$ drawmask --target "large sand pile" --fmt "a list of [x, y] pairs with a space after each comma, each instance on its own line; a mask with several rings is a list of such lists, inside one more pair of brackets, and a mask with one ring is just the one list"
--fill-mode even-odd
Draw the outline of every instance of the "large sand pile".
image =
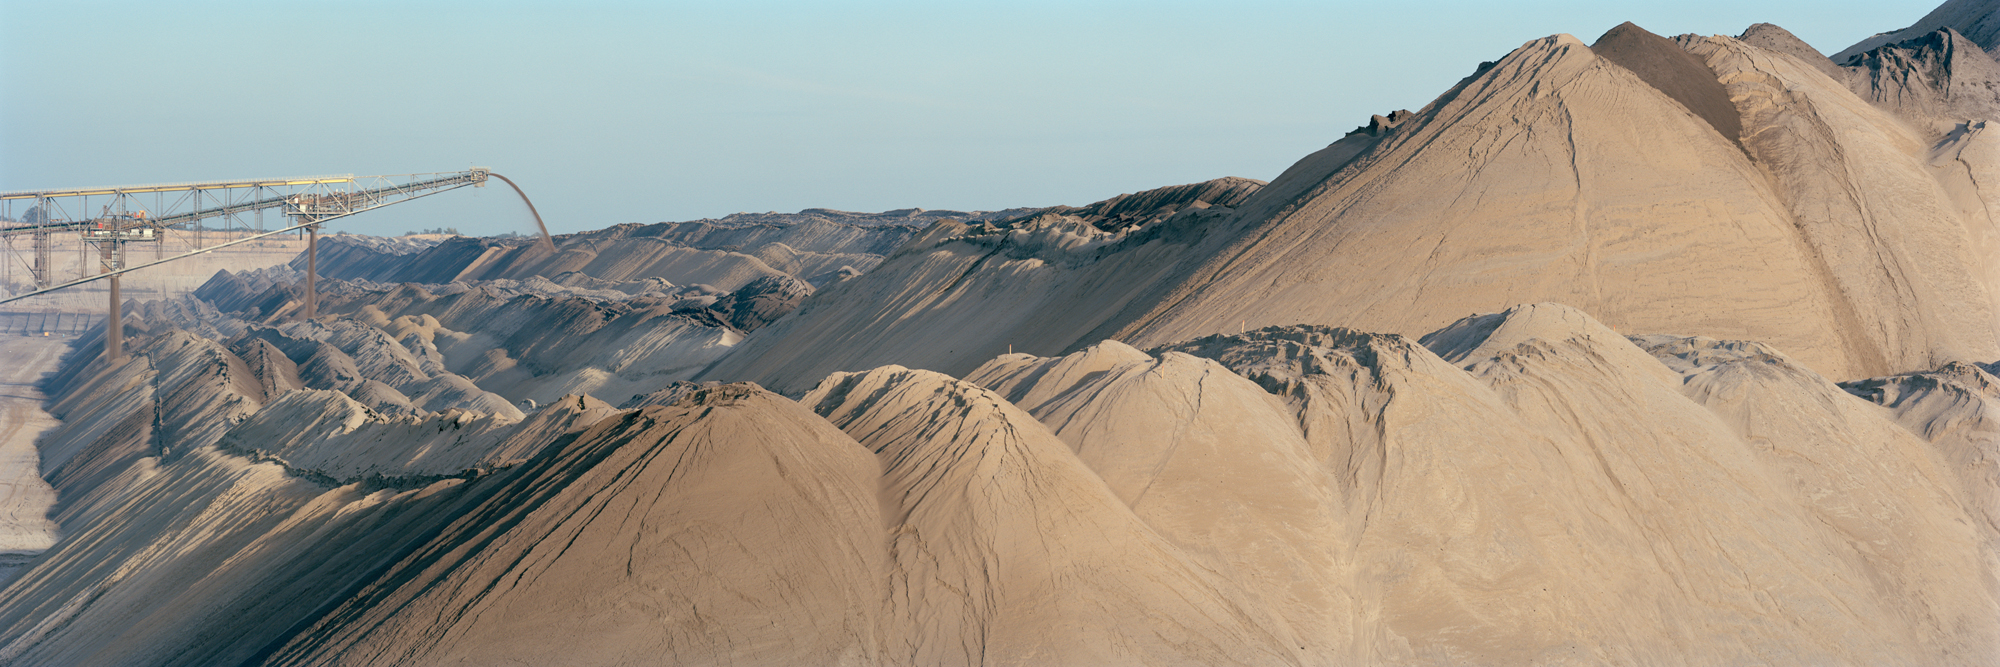
[[[125, 366], [71, 375], [59, 400], [89, 410], [201, 410], [227, 428], [181, 436], [179, 449], [85, 448], [60, 464], [126, 470], [107, 479], [63, 478], [65, 539], [0, 596], [0, 651], [17, 663], [352, 664], [479, 662], [834, 664], [1258, 664], [1635, 662], [1980, 664], [2000, 657], [2000, 595], [1990, 435], [1983, 425], [1997, 380], [1971, 364], [1839, 387], [1764, 344], [1692, 337], [1619, 335], [1577, 309], [1542, 303], [1463, 319], [1423, 339], [1318, 327], [1274, 327], [1143, 352], [1110, 340], [1063, 357], [999, 356], [964, 380], [895, 366], [828, 377], [797, 403], [746, 384], [682, 391], [667, 404], [621, 410], [583, 396], [553, 401], [524, 420], [457, 410], [383, 416], [336, 390], [289, 390], [267, 404], [225, 347], [166, 327]], [[145, 393], [199, 398], [171, 403], [129, 401], [132, 372]]]
[[[891, 363], [960, 374], [1008, 348], [1054, 355], [1110, 337], [1145, 346], [1265, 325], [1328, 324], [1417, 336], [1473, 312], [1544, 299], [1575, 304], [1621, 329], [1763, 340], [1830, 377], [1848, 379], [2000, 357], [1991, 218], [2000, 201], [1980, 175], [1993, 167], [1979, 121], [1961, 125], [1941, 141], [1856, 94], [1793, 49], [1779, 53], [1726, 37], [1665, 40], [1628, 25], [1606, 34], [1597, 51], [1565, 35], [1534, 41], [1481, 70], [1419, 112], [1387, 117], [1304, 159], [1235, 206], [1188, 210], [1149, 224], [1106, 232], [1078, 218], [1049, 214], [1001, 227], [938, 223], [867, 274], [826, 288], [707, 373], [714, 380], [753, 380], [786, 392], [800, 392], [826, 374]], [[1637, 74], [1618, 59], [1646, 63]]]
[[278, 663], [324, 664], [632, 664], [658, 661], [754, 664], [870, 664], [878, 662], [882, 519], [874, 497], [875, 461], [849, 438], [789, 400], [744, 385], [697, 391], [671, 406], [617, 413], [484, 485], [494, 487], [481, 502], [465, 507], [461, 517], [276, 656]]
[[1849, 85], [1858, 95], [1933, 132], [1946, 132], [1967, 122], [2000, 118], [2000, 64], [1967, 38], [1949, 27], [1853, 56], [1846, 68]]
[[[32, 504], [11, 503], [15, 544], [61, 535], [0, 590], [0, 664], [643, 664], [834, 665], [2000, 664], [2000, 339], [1999, 154], [1985, 131], [1994, 62], [1976, 50], [1979, 3], [1950, 2], [1944, 25], [1831, 62], [1778, 27], [1667, 40], [1626, 23], [1589, 46], [1565, 34], [1537, 40], [1478, 70], [1422, 110], [1388, 113], [1301, 160], [1270, 183], [1230, 178], [1123, 195], [1088, 206], [963, 215], [919, 211], [746, 216], [571, 235], [554, 253], [502, 241], [448, 240], [429, 248], [337, 241], [317, 320], [301, 321], [297, 271], [220, 272], [193, 294], [130, 307], [127, 360], [103, 361], [101, 325], [39, 385], [54, 423], [35, 442], [57, 502], [38, 526]], [[827, 275], [833, 257], [880, 262]]]
[[1967, 36], [1991, 54], [2000, 54], [2000, 3], [1993, 0], [1948, 0], [1910, 26], [1900, 30], [1873, 35], [1832, 56], [1833, 61], [1845, 65], [1861, 54], [1879, 47], [1904, 41], [1947, 28]]

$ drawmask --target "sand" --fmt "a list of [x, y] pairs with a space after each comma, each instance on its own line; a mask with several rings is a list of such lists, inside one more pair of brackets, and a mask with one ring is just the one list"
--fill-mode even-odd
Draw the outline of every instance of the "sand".
[[[1014, 353], [990, 359], [966, 379], [894, 366], [827, 377], [797, 402], [747, 384], [688, 386], [646, 406], [620, 410], [582, 395], [531, 407], [527, 420], [456, 409], [396, 416], [369, 409], [343, 391], [304, 388], [272, 394], [228, 346], [149, 319], [135, 324], [134, 360], [116, 367], [71, 366], [57, 376], [55, 404], [72, 415], [47, 443], [58, 472], [65, 538], [0, 598], [0, 657], [25, 663], [374, 664], [523, 660], [611, 664], [669, 656], [669, 662], [755, 664], [1344, 664], [1700, 662], [1981, 664], [2000, 643], [1991, 471], [1976, 466], [1992, 447], [1982, 417], [1996, 381], [1973, 365], [1840, 387], [1765, 343], [1667, 335], [1626, 337], [1573, 307], [1542, 303], [1464, 318], [1422, 338], [1301, 325], [1206, 337], [1146, 352], [1109, 340], [1057, 358]], [[160, 442], [91, 427], [142, 414]], [[376, 383], [409, 369], [373, 362], [349, 371]]]
[[2000, 53], [2000, 3], [1993, 0], [1947, 0], [1915, 23], [1904, 29], [1876, 34], [1860, 41], [1831, 56], [1834, 62], [1845, 65], [1858, 55], [1884, 45], [1892, 44], [1933, 32], [1941, 28], [1949, 28], [1970, 37], [1990, 53]]
[[1709, 124], [1725, 139], [1738, 144], [1742, 133], [1741, 122], [1735, 106], [1714, 73], [1701, 61], [1672, 42], [1626, 21], [1608, 31], [1591, 46], [1592, 52], [1631, 71], [1647, 83], [1674, 100]]
[[1767, 23], [1756, 23], [1735, 38], [1750, 45], [1791, 56], [1837, 80], [1845, 79], [1843, 70], [1822, 53], [1782, 27]]
[[[337, 276], [321, 281], [321, 318], [303, 322], [296, 270], [222, 271], [191, 294], [130, 304], [125, 361], [100, 360], [101, 325], [46, 376], [34, 465], [11, 438], [15, 470], [38, 468], [55, 496], [40, 534], [56, 538], [0, 592], [0, 664], [212, 665], [563, 664], [895, 665], [2000, 664], [2000, 319], [1996, 308], [2000, 160], [1978, 109], [1982, 67], [1972, 33], [1924, 31], [1837, 69], [1775, 25], [1731, 36], [1660, 38], [1627, 23], [1588, 46], [1567, 34], [1535, 40], [1473, 72], [1424, 108], [1379, 115], [1270, 180], [1220, 179], [1119, 195], [1087, 206], [976, 212], [762, 214], [574, 234], [552, 253], [501, 240], [335, 241]], [[30, 337], [0, 340], [17, 388], [53, 358]], [[5, 426], [34, 421], [14, 399]]]
[[[1051, 213], [1006, 226], [937, 223], [865, 275], [823, 288], [701, 376], [708, 381], [754, 381], [789, 395], [804, 391], [825, 374], [893, 364], [961, 375], [1008, 349], [1057, 356], [1109, 338], [1144, 347], [1269, 325], [1316, 324], [1418, 336], [1472, 313], [1546, 300], [1575, 305], [1622, 331], [1675, 333], [1767, 342], [1828, 377], [1851, 379], [2000, 357], [2000, 312], [1992, 260], [1996, 199], [1978, 176], [1987, 166], [1978, 120], [1936, 136], [1791, 52], [1772, 51], [1727, 37], [1664, 40], [1631, 26], [1608, 33], [1600, 46], [1611, 54], [1677, 54], [1671, 68], [1651, 68], [1657, 84], [1566, 35], [1537, 40], [1478, 70], [1429, 105], [1346, 137], [1307, 157], [1235, 205], [1191, 210], [1111, 233], [1082, 218]], [[1892, 69], [1931, 61], [1902, 59]]]
[[0, 359], [8, 360], [0, 374], [0, 559], [0, 585], [12, 578], [27, 559], [51, 546], [58, 537], [56, 527], [46, 516], [56, 500], [55, 492], [40, 476], [40, 454], [34, 443], [42, 434], [56, 426], [58, 422], [42, 409], [44, 398], [38, 384], [43, 377], [55, 371], [61, 355], [69, 350], [69, 338], [9, 336], [0, 338]]
[[2000, 64], [1973, 42], [1950, 27], [1884, 46], [1853, 57], [1846, 68], [1849, 87], [1865, 99], [1933, 133], [1944, 134], [1963, 124], [2000, 117]]

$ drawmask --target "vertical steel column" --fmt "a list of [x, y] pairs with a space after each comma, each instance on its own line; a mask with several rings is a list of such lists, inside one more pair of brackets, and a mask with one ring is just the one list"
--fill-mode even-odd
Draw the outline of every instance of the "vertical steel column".
[[51, 233], [46, 226], [36, 227], [32, 235], [32, 243], [35, 257], [33, 266], [35, 289], [40, 290], [54, 284], [53, 263], [51, 248]]
[[[88, 261], [91, 255], [91, 245], [87, 240], [87, 230], [79, 233], [79, 255], [77, 260], [77, 279], [87, 278], [90, 274], [88, 272]], [[80, 216], [90, 216], [92, 210], [89, 204], [89, 195], [84, 195]], [[84, 221], [87, 225], [92, 218], [85, 217]]]
[[37, 226], [32, 233], [32, 244], [35, 255], [32, 269], [36, 291], [54, 284], [53, 263], [51, 255], [51, 245], [50, 232], [47, 226], [53, 207], [52, 203], [48, 197], [38, 197], [36, 207], [40, 211], [35, 222]]
[[110, 301], [108, 317], [106, 324], [106, 347], [105, 356], [108, 361], [115, 363], [124, 360], [122, 331], [120, 276], [114, 275], [109, 278], [109, 287]]
[[[166, 244], [166, 229], [163, 225], [156, 229], [156, 240], [153, 246], [155, 251], [153, 260], [158, 261], [165, 257], [164, 248]], [[163, 194], [155, 193], [155, 204], [151, 212], [148, 224], [153, 224], [166, 211], [163, 202]]]
[[316, 257], [317, 223], [306, 227], [308, 238], [308, 253], [307, 289], [305, 305], [305, 319], [310, 320], [316, 318], [317, 291], [316, 286]]
[[[193, 242], [192, 248], [197, 249], [204, 247], [202, 232], [202, 222], [200, 218], [196, 218], [191, 221], [190, 226]], [[191, 191], [192, 211], [201, 211], [201, 189], [197, 188]]]
[[[120, 276], [114, 275], [109, 278], [109, 305], [105, 328], [106, 333], [104, 357], [107, 361], [115, 363], [123, 359]], [[114, 249], [119, 243], [115, 238], [99, 243], [102, 258], [101, 273], [108, 273], [115, 270]]]

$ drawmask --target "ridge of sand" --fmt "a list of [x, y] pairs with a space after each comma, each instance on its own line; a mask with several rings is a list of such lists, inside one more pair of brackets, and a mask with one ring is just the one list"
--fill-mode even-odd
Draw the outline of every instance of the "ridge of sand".
[[[1420, 111], [1349, 136], [1306, 158], [1235, 207], [1189, 211], [1112, 235], [1075, 218], [1046, 215], [1009, 228], [938, 223], [863, 276], [822, 289], [698, 377], [718, 381], [752, 380], [791, 395], [827, 374], [896, 364], [961, 375], [1007, 350], [1057, 356], [1107, 338], [1146, 348], [1209, 334], [1275, 325], [1324, 324], [1416, 336], [1473, 313], [1544, 299], [1579, 305], [1622, 331], [1679, 333], [1764, 341], [1832, 378], [1854, 378], [2000, 356], [1993, 263], [1980, 260], [1977, 249], [1994, 247], [1994, 196], [1978, 177], [1979, 149], [1978, 129], [1970, 126], [1939, 147], [1799, 59], [1725, 38], [1683, 38], [1681, 74], [1719, 80], [1744, 128], [1740, 148], [1659, 88], [1566, 35], [1533, 41], [1476, 72]], [[1608, 34], [1607, 52], [1625, 40], [1661, 47], [1629, 29]]]
[[1741, 144], [1742, 127], [1735, 107], [1712, 71], [1704, 63], [1665, 38], [1649, 32], [1630, 22], [1624, 22], [1604, 33], [1591, 47], [1593, 53], [1625, 68], [1705, 121], [1727, 140]]
[[1953, 28], [1947, 27], [1856, 55], [1847, 66], [1849, 86], [1859, 95], [1923, 128], [1947, 131], [1966, 121], [2000, 120], [2000, 64]]
[[[1241, 241], [1203, 261], [1157, 309], [1118, 335], [1139, 345], [1152, 345], [1243, 327], [1298, 323], [1336, 323], [1361, 329], [1417, 335], [1471, 312], [1539, 298], [1574, 303], [1627, 330], [1697, 332], [1770, 341], [1837, 377], [1881, 364], [1847, 350], [1838, 328], [1805, 323], [1834, 320], [1837, 303], [1798, 244], [1793, 221], [1766, 184], [1768, 178], [1738, 149], [1680, 104], [1566, 35], [1530, 42], [1417, 114], [1355, 165], [1338, 171], [1268, 219], [1245, 219]], [[1754, 294], [1737, 288], [1745, 283], [1761, 286]]]
[[874, 498], [875, 461], [842, 433], [788, 400], [745, 385], [695, 391], [669, 407], [650, 407], [602, 420], [560, 448], [497, 477], [490, 496], [312, 631], [275, 656], [279, 663], [350, 664], [526, 661], [607, 664], [675, 658], [702, 662], [722, 656], [748, 664], [868, 664], [877, 662], [882, 523]]
[[1945, 468], [1960, 477], [1967, 504], [1978, 520], [1987, 546], [1985, 554], [1990, 561], [2000, 561], [2000, 382], [1985, 368], [1975, 364], [1953, 363], [1932, 371], [1841, 383], [1844, 390], [1890, 409], [1896, 421], [1936, 447]]
[[[516, 424], [489, 417], [382, 418], [352, 407], [323, 433], [285, 440], [271, 429], [340, 394], [295, 389], [226, 430], [216, 446], [132, 460], [63, 511], [66, 538], [0, 594], [0, 656], [19, 662], [101, 662], [355, 664], [503, 659], [617, 662], [641, 654], [696, 662], [918, 664], [1021, 660], [1092, 663], [1478, 663], [1702, 661], [1980, 663], [1990, 661], [2000, 628], [1987, 477], [1949, 467], [1979, 455], [1983, 398], [1896, 388], [1904, 421], [1938, 438], [1928, 443], [1877, 407], [1762, 344], [1675, 336], [1625, 337], [1573, 307], [1533, 304], [1463, 319], [1424, 338], [1297, 325], [1206, 337], [1146, 353], [1109, 340], [1060, 358], [1005, 355], [978, 369], [979, 384], [897, 367], [828, 377], [799, 404], [744, 384], [685, 388], [667, 405], [620, 411], [583, 397], [565, 399]], [[222, 415], [248, 395], [220, 345], [145, 321], [134, 361], [115, 368], [64, 368], [61, 400], [112, 424], [155, 408], [129, 399], [134, 368], [187, 379], [139, 385], [215, 397], [188, 404]], [[118, 447], [81, 447], [70, 464], [103, 469], [127, 456]], [[1978, 369], [1947, 367], [1952, 382], [1985, 392]], [[65, 422], [70, 441], [90, 425]]]
[[[0, 664], [632, 664], [2000, 664], [2000, 493], [1996, 311], [1995, 147], [1979, 119], [1927, 126], [1906, 112], [1955, 95], [1973, 51], [1947, 30], [1934, 45], [1870, 51], [1903, 98], [1864, 99], [1770, 29], [1675, 40], [1726, 92], [1744, 129], [1734, 146], [1672, 91], [1564, 35], [1532, 42], [1469, 76], [1422, 110], [1381, 115], [1260, 187], [1216, 182], [1141, 192], [1094, 213], [1044, 209], [958, 223], [937, 212], [800, 213], [827, 220], [932, 221], [870, 271], [811, 289], [777, 275], [735, 292], [580, 272], [428, 285], [327, 280], [321, 320], [291, 323], [299, 294], [288, 268], [219, 275], [194, 296], [133, 304], [125, 327], [130, 359], [102, 362], [100, 327], [44, 383], [59, 424], [39, 441], [63, 536], [0, 591]], [[519, 271], [545, 258], [495, 245], [458, 244], [446, 272]], [[584, 242], [566, 260], [643, 269], [659, 239], [602, 252]], [[1606, 53], [1665, 55], [1658, 39], [1625, 27], [1601, 41]], [[763, 239], [785, 230], [746, 218], [675, 231]], [[711, 361], [714, 375], [764, 378], [804, 404], [748, 383], [688, 382]], [[769, 321], [740, 345], [740, 317]], [[1659, 74], [1700, 83], [1683, 60]]]
[[[1722, 75], [1744, 116], [1748, 149], [1770, 177], [1778, 198], [1790, 212], [1820, 276], [1838, 297], [1833, 306], [1851, 357], [1864, 361], [1879, 353], [1882, 363], [1856, 363], [1848, 373], [1827, 372], [1801, 350], [1772, 339], [1748, 338], [1769, 343], [1834, 378], [1848, 378], [1930, 368], [1952, 361], [2000, 358], [2000, 327], [1992, 262], [1981, 258], [1977, 249], [1992, 248], [1999, 229], [1991, 222], [1993, 198], [1973, 201], [1952, 193], [1947, 179], [1929, 164], [1936, 161], [1922, 133], [1845, 90], [1836, 89], [1794, 59], [1778, 58], [1725, 37], [1699, 38], [1688, 47]], [[1858, 187], [1896, 196], [1851, 197]]]
[[[1336, 490], [1282, 402], [1214, 361], [1172, 352], [1154, 358], [1116, 342], [1108, 341], [1063, 358], [1037, 360], [1037, 365], [1067, 368], [1021, 369], [1013, 359], [998, 359], [969, 374], [967, 382], [1025, 389], [1016, 404], [1048, 426], [1140, 519], [1195, 560], [1246, 590], [1260, 607], [1274, 610], [1296, 638], [1307, 664], [1336, 663], [1351, 640], [1353, 602], [1339, 575], [1338, 552], [1344, 527]], [[1083, 374], [1073, 372], [1113, 357], [1126, 362]]]
[[1744, 43], [1791, 56], [1837, 80], [1845, 79], [1844, 71], [1825, 55], [1784, 28], [1768, 23], [1757, 23], [1750, 26], [1735, 38]]
[[1948, 27], [1970, 37], [1990, 54], [2000, 53], [2000, 0], [1947, 0], [1910, 26], [1900, 30], [1875, 34], [1860, 41], [1835, 54], [1831, 58], [1835, 63], [1845, 65], [1861, 54], [1887, 44], [1892, 44]]
[[832, 375], [801, 400], [878, 455], [883, 465], [882, 498], [890, 532], [889, 645], [900, 650], [890, 660], [917, 665], [1041, 662], [1056, 664], [1147, 664], [1182, 660], [1207, 664], [1294, 664], [1300, 661], [1286, 631], [1155, 532], [1040, 422], [981, 387], [935, 373], [887, 367], [863, 373]]

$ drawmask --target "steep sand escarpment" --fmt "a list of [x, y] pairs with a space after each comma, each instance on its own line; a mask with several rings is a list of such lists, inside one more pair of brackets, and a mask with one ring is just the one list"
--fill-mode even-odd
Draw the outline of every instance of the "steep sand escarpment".
[[[1938, 172], [1930, 143], [1908, 125], [1837, 87], [1813, 69], [1722, 36], [1696, 40], [1687, 46], [1721, 75], [1744, 117], [1746, 145], [1793, 216], [1799, 237], [1811, 251], [1817, 272], [1838, 294], [1837, 308], [1852, 358], [1867, 361], [1871, 350], [1880, 350], [1881, 364], [1858, 363], [1851, 367], [1862, 375], [1927, 369], [1952, 361], [2000, 358], [2000, 320], [1996, 320], [1994, 261], [1981, 251], [1993, 249], [1999, 233], [1986, 200], [1955, 195], [1948, 186], [1955, 174]], [[1771, 339], [1760, 339], [1838, 379], [1856, 376], [1827, 370], [1800, 352]]]
[[1742, 129], [1738, 114], [1727, 93], [1704, 63], [1670, 41], [1627, 22], [1608, 30], [1590, 47], [1593, 53], [1630, 71], [1710, 125], [1724, 138], [1732, 142], [1739, 142]]
[[1934, 32], [1884, 46], [1856, 55], [1844, 67], [1849, 87], [1860, 96], [1928, 131], [1943, 132], [1968, 121], [2000, 120], [2000, 63], [1952, 28], [1942, 28]]
[[1901, 30], [1879, 33], [1862, 40], [1831, 56], [1834, 62], [1845, 65], [1856, 56], [1884, 45], [1897, 43], [1945, 28], [1949, 28], [1972, 39], [1990, 54], [2000, 54], [2000, 3], [1993, 0], [1947, 0], [1910, 26]]
[[101, 358], [102, 336], [80, 343], [70, 365], [46, 384], [51, 394], [50, 412], [64, 423], [40, 440], [42, 476], [57, 489], [60, 499], [52, 518], [64, 528], [93, 519], [127, 490], [123, 481], [142, 458], [178, 456], [212, 444], [229, 428], [261, 407], [262, 386], [241, 360], [216, 341], [170, 327], [155, 337], [128, 339], [129, 356], [121, 362], [108, 364]]

